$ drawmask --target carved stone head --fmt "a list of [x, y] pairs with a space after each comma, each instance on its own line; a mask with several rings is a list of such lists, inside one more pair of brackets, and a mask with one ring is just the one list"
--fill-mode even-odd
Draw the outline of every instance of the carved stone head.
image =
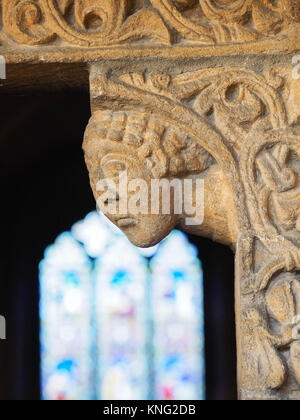
[[[89, 171], [92, 189], [97, 202], [104, 214], [124, 232], [133, 243], [139, 246], [150, 246], [156, 244], [162, 239], [177, 225], [181, 223], [185, 215], [174, 211], [174, 202], [171, 188], [170, 211], [163, 211], [164, 192], [161, 188], [157, 197], [153, 197], [153, 180], [165, 180], [169, 182], [175, 179], [183, 181], [183, 178], [194, 178], [205, 171], [214, 163], [214, 159], [199, 145], [182, 133], [176, 128], [150, 114], [134, 112], [115, 112], [98, 110], [93, 114], [85, 134], [84, 147], [86, 161]], [[114, 188], [108, 184], [116, 183], [116, 190], [99, 204], [104, 193], [102, 181], [106, 181], [107, 188]], [[144, 211], [137, 212], [131, 210], [133, 201], [139, 201], [140, 206]], [[119, 185], [126, 173], [127, 187], [122, 190]], [[135, 191], [130, 191], [127, 186], [131, 181], [135, 184]], [[157, 200], [157, 211], [153, 212], [152, 200]], [[143, 191], [142, 181], [145, 187]]]

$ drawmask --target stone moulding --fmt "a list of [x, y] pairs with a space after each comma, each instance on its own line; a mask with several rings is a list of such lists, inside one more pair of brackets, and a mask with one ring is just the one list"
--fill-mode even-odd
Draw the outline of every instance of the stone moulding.
[[[287, 55], [300, 52], [300, 0], [110, 0], [0, 0], [1, 12], [0, 52], [9, 64], [37, 64], [34, 75], [45, 70], [44, 63], [69, 63], [89, 69], [92, 117], [86, 131], [84, 148], [93, 190], [102, 170], [100, 156], [111, 147], [133, 164], [133, 171], [146, 172], [147, 164], [156, 177], [181, 175], [199, 176], [205, 179], [208, 208], [203, 227], [191, 231], [233, 246], [236, 252], [236, 310], [239, 395], [241, 399], [300, 399], [300, 334], [299, 328], [300, 311], [300, 79], [294, 70], [296, 64], [284, 62]], [[159, 225], [153, 218], [143, 233], [151, 241], [151, 234], [171, 222], [165, 218]], [[11, 66], [22, 68], [15, 76], [21, 80], [25, 66]], [[233, 56], [242, 56], [237, 66], [232, 64]], [[211, 64], [210, 58], [222, 57]], [[55, 71], [50, 73], [55, 80]]]
[[[300, 344], [299, 335], [293, 335], [300, 318], [300, 199], [300, 107], [296, 111], [297, 99], [292, 95], [300, 96], [300, 83], [293, 79], [291, 67], [274, 67], [262, 73], [250, 70], [244, 67], [231, 67], [209, 68], [194, 72], [185, 72], [177, 76], [166, 73], [105, 73], [96, 63], [91, 70], [91, 99], [93, 116], [87, 130], [85, 145], [86, 157], [93, 187], [95, 170], [99, 163], [96, 157], [99, 153], [98, 148], [110, 131], [107, 117], [102, 117], [101, 111], [109, 110], [112, 114], [111, 128], [117, 130], [113, 115], [119, 120], [118, 112], [123, 111], [122, 121], [133, 112], [155, 116], [162, 126], [173, 127], [211, 155], [211, 166], [218, 166], [230, 185], [233, 203], [230, 222], [236, 232], [232, 236], [236, 253], [236, 299], [239, 385], [240, 399], [300, 399]], [[165, 175], [172, 176], [162, 151], [171, 149], [162, 137], [145, 146], [148, 154], [158, 168], [163, 165]], [[199, 233], [212, 237], [209, 233], [220, 222], [212, 215], [212, 223], [206, 225], [206, 230]], [[134, 124], [130, 135], [141, 135], [139, 130]], [[118, 127], [118, 141], [126, 134]], [[135, 153], [130, 149], [124, 149], [124, 155]], [[218, 182], [226, 186], [220, 176]]]
[[38, 62], [44, 60], [48, 62], [81, 61], [91, 61], [103, 58], [108, 59], [118, 59], [128, 57], [148, 57], [159, 56], [167, 58], [183, 58], [216, 55], [251, 54], [259, 54], [277, 52], [292, 52], [300, 48], [300, 9], [298, 0], [280, 0], [275, 3], [270, 0], [236, 0], [232, 1], [214, 0], [151, 0], [150, 3], [130, 0], [58, 0], [1, 0], [1, 13], [0, 49], [6, 56], [8, 62], [15, 63], [22, 61]]

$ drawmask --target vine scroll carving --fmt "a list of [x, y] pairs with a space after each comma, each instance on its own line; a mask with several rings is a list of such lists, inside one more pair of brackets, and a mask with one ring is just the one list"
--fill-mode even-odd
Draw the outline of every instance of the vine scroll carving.
[[129, 0], [2, 0], [3, 42], [7, 41], [6, 36], [11, 40], [17, 43], [31, 45], [46, 44], [50, 45], [57, 41], [65, 42], [69, 46], [97, 47], [130, 43], [142, 40], [154, 40], [160, 45], [179, 44], [191, 42], [203, 45], [249, 42], [263, 39], [296, 34], [299, 29], [300, 15], [300, 8], [298, 0], [280, 0], [276, 2], [269, 0], [236, 0], [232, 1], [214, 0], [150, 0], [150, 4]]
[[[127, 168], [130, 176], [145, 179], [148, 184], [153, 179], [183, 180], [187, 178], [204, 182], [205, 207], [202, 225], [185, 227], [186, 214], [145, 216], [137, 220], [112, 218], [113, 222], [125, 231], [130, 240], [140, 246], [149, 246], [161, 240], [175, 227], [228, 244], [236, 252], [236, 302], [239, 391], [241, 399], [300, 399], [300, 106], [300, 80], [292, 76], [294, 72], [288, 64], [300, 50], [300, 0], [21, 0], [0, 0], [1, 13], [0, 50], [9, 66], [16, 63], [37, 65], [35, 71], [45, 64], [55, 63], [50, 76], [55, 79], [56, 65], [84, 63], [79, 79], [89, 65], [92, 115], [85, 134], [84, 150], [94, 196], [98, 199], [97, 182], [113, 171], [112, 164]], [[200, 188], [192, 192], [200, 195]], [[16, 78], [21, 74], [15, 69]]]
[[[131, 124], [131, 134], [140, 140], [145, 158], [152, 157], [156, 167], [165, 169], [161, 172], [156, 172], [155, 177], [200, 174], [209, 185], [212, 176], [217, 176], [227, 195], [229, 185], [232, 200], [225, 201], [224, 219], [229, 208], [230, 215], [215, 239], [231, 244], [236, 250], [237, 277], [236, 284], [239, 375], [240, 397], [244, 399], [300, 399], [300, 338], [298, 329], [300, 310], [300, 136], [299, 119], [292, 114], [289, 102], [291, 77], [286, 69], [272, 68], [262, 74], [243, 67], [212, 68], [173, 76], [168, 73], [124, 73], [117, 75], [103, 72], [95, 65], [91, 72], [91, 91], [93, 115], [87, 130], [84, 147], [95, 195], [95, 170], [100, 164], [98, 148], [103, 146], [97, 133], [101, 133], [104, 142], [111, 138], [107, 131], [107, 119], [102, 116], [108, 109], [111, 116], [123, 113], [123, 118], [127, 118], [134, 113], [140, 120], [150, 115], [159, 122], [159, 128], [153, 128], [155, 132], [164, 133], [172, 127], [178, 135], [169, 137], [161, 134], [149, 135], [135, 124]], [[212, 237], [218, 223], [217, 210], [213, 207], [206, 212], [214, 214], [202, 230], [194, 227], [194, 233]], [[182, 150], [187, 146], [202, 163], [193, 166], [189, 160], [176, 152], [176, 147]], [[134, 148], [123, 150], [126, 155], [137, 156]], [[129, 136], [120, 129], [118, 138], [123, 140]], [[170, 162], [177, 162], [176, 170], [170, 171]], [[185, 140], [182, 146], [178, 139], [181, 134]], [[208, 188], [207, 195], [214, 195], [213, 189]], [[222, 202], [222, 194], [213, 199]], [[152, 231], [151, 223], [143, 231]], [[125, 233], [131, 238], [130, 232], [125, 229]], [[243, 2], [250, 6], [255, 2]]]

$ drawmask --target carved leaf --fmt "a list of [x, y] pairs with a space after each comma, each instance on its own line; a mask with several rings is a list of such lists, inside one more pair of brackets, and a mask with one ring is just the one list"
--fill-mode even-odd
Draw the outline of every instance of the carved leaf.
[[[150, 0], [154, 8], [156, 8], [161, 14], [169, 25], [173, 28], [185, 38], [191, 40], [197, 41], [201, 43], [209, 44], [214, 43], [213, 32], [211, 29], [206, 26], [194, 23], [189, 19], [185, 18], [175, 6], [170, 0]], [[180, 2], [185, 4], [189, 8], [192, 3], [188, 1]]]
[[204, 13], [208, 18], [221, 21], [225, 23], [243, 23], [248, 20], [247, 14], [251, 9], [252, 4], [253, 0], [233, 0], [229, 2], [222, 0], [200, 0], [201, 7]]
[[[231, 1], [219, 0], [150, 0], [152, 5], [159, 13], [147, 7], [140, 8], [138, 12], [128, 16], [130, 9], [130, 0], [2, 0], [4, 32], [16, 41], [23, 44], [36, 44], [49, 43], [54, 39], [55, 35], [72, 44], [91, 47], [117, 44], [123, 40], [129, 41], [147, 37], [166, 43], [170, 43], [171, 33], [166, 24], [175, 32], [172, 38], [172, 42], [180, 42], [185, 39], [208, 45], [218, 43], [245, 42], [251, 41], [268, 36], [290, 27], [297, 29], [296, 23], [300, 22], [300, 6], [298, 0], [235, 0]], [[121, 31], [123, 22], [126, 33]]]
[[49, 42], [55, 38], [55, 34], [48, 24], [44, 10], [42, 1], [37, 2], [32, 0], [3, 0], [3, 5], [2, 9], [3, 15], [3, 25], [6, 33], [13, 37], [16, 41], [30, 45], [35, 44], [41, 44]]
[[143, 9], [130, 16], [126, 20], [126, 13], [130, 0], [25, 0], [3, 0], [3, 21], [5, 32], [18, 42], [25, 44], [40, 44], [50, 42], [57, 36], [71, 44], [89, 47], [110, 45], [133, 41], [144, 38], [158, 39], [162, 44], [170, 44], [170, 32], [162, 19], [155, 10]]
[[228, 87], [224, 93], [223, 102], [227, 112], [230, 116], [230, 117], [235, 119], [237, 123], [253, 123], [257, 118], [263, 114], [264, 108], [262, 103], [260, 99], [243, 84], [237, 85], [233, 84]]
[[293, 372], [298, 383], [300, 384], [300, 341], [299, 341], [292, 343], [290, 350], [290, 361]]
[[168, 29], [161, 18], [155, 11], [151, 10], [141, 10], [128, 18], [124, 23], [120, 31], [119, 38], [120, 41], [141, 39], [146, 37], [160, 40], [163, 44], [170, 44], [171, 40], [171, 35]]
[[74, 2], [74, 0], [57, 0], [57, 4], [59, 9], [63, 15], [65, 14], [68, 9]]
[[287, 1], [281, 0], [282, 5], [282, 9], [285, 14], [286, 17], [287, 15], [287, 18], [293, 21], [299, 22], [300, 20], [300, 4], [299, 0], [291, 0]]
[[241, 75], [236, 75], [232, 74], [228, 74], [228, 78], [223, 78], [221, 74], [216, 74], [216, 77], [210, 81], [210, 85], [204, 88], [197, 97], [194, 103], [194, 109], [201, 115], [209, 114], [213, 109], [214, 113], [214, 120], [217, 127], [231, 144], [238, 148], [241, 140], [245, 139], [247, 130], [251, 130], [252, 126], [264, 115], [265, 106], [261, 99], [253, 91], [249, 89], [247, 80], [235, 83], [235, 79], [241, 79]]
[[101, 3], [97, 0], [76, 0], [75, 5], [75, 18], [76, 22], [82, 30], [94, 29], [98, 29], [103, 26], [105, 33], [111, 33], [114, 29], [120, 25], [120, 17], [118, 17], [119, 11], [124, 5], [124, 1], [114, 0], [101, 0]]
[[[260, 155], [257, 160], [257, 163], [261, 173], [262, 178], [266, 186], [272, 191], [281, 192], [287, 191], [296, 186], [296, 177], [294, 172], [287, 166], [286, 161], [287, 155], [289, 151], [288, 147], [285, 145], [275, 147], [273, 154], [269, 152], [265, 152]], [[283, 159], [283, 161], [277, 153], [282, 153]]]
[[174, 3], [179, 10], [182, 11], [192, 7], [196, 4], [198, 0], [173, 0], [174, 2]]
[[300, 6], [298, 0], [279, 0], [276, 5], [273, 1], [269, 0], [261, 1], [256, 0], [253, 4], [252, 13], [253, 21], [255, 26], [260, 32], [265, 33], [275, 33], [277, 32], [291, 22], [299, 22], [300, 18]]
[[[257, 39], [279, 31], [289, 24], [295, 22], [299, 22], [300, 17], [298, 0], [279, 0], [276, 6], [272, 0], [234, 0], [230, 1], [220, 0], [199, 0], [199, 5], [197, 6], [195, 1], [191, 0], [151, 0], [153, 6], [159, 10], [169, 24], [181, 34], [184, 38], [201, 42], [208, 43], [212, 42], [217, 43], [242, 42], [252, 41]], [[194, 18], [195, 13], [202, 18]], [[190, 9], [188, 14], [183, 12]]]
[[251, 353], [248, 355], [252, 358], [246, 362], [246, 367], [247, 365], [246, 371], [252, 387], [257, 387], [259, 383], [261, 388], [276, 389], [280, 388], [284, 382], [286, 377], [286, 366], [275, 348], [272, 335], [268, 331], [265, 316], [261, 314], [258, 310], [253, 307], [247, 310], [245, 320], [245, 326], [246, 328], [244, 332], [245, 336], [248, 341], [247, 350]]
[[283, 23], [283, 17], [282, 13], [278, 13], [281, 9], [276, 9], [272, 6], [271, 2], [266, 2], [269, 3], [267, 8], [265, 2], [259, 2], [257, 1], [253, 3], [252, 15], [255, 27], [262, 33], [274, 32], [278, 31], [281, 27]]
[[270, 341], [257, 331], [256, 333], [257, 341], [259, 352], [258, 364], [260, 381], [263, 386], [272, 389], [277, 389], [281, 387], [285, 380], [286, 376], [286, 369], [285, 365], [283, 361], [274, 347], [270, 342]]
[[245, 42], [254, 40], [259, 38], [259, 34], [250, 28], [244, 27], [238, 24], [223, 24], [220, 22], [212, 22], [212, 26], [216, 40], [218, 43], [241, 42], [241, 41]]
[[138, 73], [128, 73], [130, 74], [121, 75], [119, 79], [130, 85], [150, 92], [159, 94], [164, 95], [171, 98], [173, 97], [172, 93], [167, 89], [171, 83], [171, 77], [166, 73], [162, 73], [150, 74], [146, 77], [145, 75]]
[[211, 85], [202, 90], [202, 91], [197, 97], [194, 103], [194, 108], [200, 115], [204, 115], [209, 113], [214, 107], [216, 99], [216, 93], [215, 89], [216, 85], [212, 84]]
[[268, 293], [266, 298], [268, 310], [269, 312], [280, 324], [284, 325], [291, 324], [297, 315], [297, 312], [299, 308], [300, 300], [300, 282], [295, 278], [291, 276], [289, 279], [282, 280], [275, 284]]

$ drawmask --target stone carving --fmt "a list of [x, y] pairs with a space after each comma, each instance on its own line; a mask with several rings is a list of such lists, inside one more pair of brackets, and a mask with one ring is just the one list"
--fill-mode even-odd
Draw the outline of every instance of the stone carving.
[[152, 4], [160, 11], [170, 25], [184, 38], [191, 40], [195, 40], [206, 44], [249, 41], [275, 34], [287, 28], [290, 24], [299, 21], [300, 15], [299, 13], [300, 9], [298, 0], [280, 0], [276, 6], [271, 0], [256, 1], [250, 0], [235, 0], [231, 1], [213, 0], [152, 0]]
[[136, 112], [121, 112], [97, 111], [93, 116], [86, 132], [86, 137], [95, 137], [101, 141], [102, 145], [106, 140], [118, 143], [122, 142], [129, 147], [134, 148], [137, 157], [141, 158], [154, 177], [159, 178], [166, 176], [177, 176], [188, 172], [195, 173], [204, 171], [210, 166], [212, 159], [205, 150], [179, 131], [176, 127], [168, 126], [158, 119], [150, 115]]
[[[273, 140], [276, 145], [268, 151], [264, 151], [259, 154], [257, 158], [257, 163], [261, 176], [261, 182], [256, 187], [257, 191], [256, 196], [259, 206], [257, 209], [261, 216], [260, 225], [260, 229], [268, 238], [261, 239], [275, 257], [268, 267], [258, 277], [259, 280], [257, 285], [259, 289], [265, 288], [273, 273], [283, 268], [289, 271], [300, 267], [299, 240], [300, 239], [298, 227], [299, 209], [299, 183], [298, 179], [299, 175], [299, 144], [297, 134], [287, 131], [283, 134], [286, 138], [272, 138], [266, 145], [270, 144]], [[292, 158], [296, 164], [295, 169], [288, 166], [288, 163]], [[274, 238], [280, 238], [281, 242], [274, 243]], [[281, 257], [277, 256], [281, 253]]]
[[17, 42], [25, 44], [47, 44], [59, 37], [70, 44], [89, 47], [116, 44], [143, 38], [151, 38], [156, 39], [163, 43], [169, 43], [169, 33], [161, 18], [154, 10], [142, 9], [128, 17], [129, 0], [32, 0], [28, 1], [20, 0], [3, 0], [2, 3], [4, 28], [7, 35]]
[[[300, 128], [295, 118], [291, 121], [287, 105], [286, 90], [291, 78], [276, 68], [262, 74], [240, 67], [206, 69], [173, 76], [166, 73], [127, 73], [119, 75], [103, 74], [95, 65], [91, 72], [91, 92], [93, 116], [87, 130], [84, 147], [93, 189], [96, 197], [95, 183], [99, 177], [102, 160], [112, 149], [107, 143], [119, 143], [118, 153], [140, 168], [140, 176], [150, 177], [176, 176], [183, 177], [195, 175], [205, 180], [207, 205], [203, 227], [186, 228], [180, 219], [164, 220], [162, 230], [160, 218], [155, 223], [149, 219], [143, 226], [144, 238], [143, 246], [158, 242], [176, 223], [184, 230], [210, 237], [236, 247], [237, 275], [237, 310], [239, 374], [241, 398], [268, 399], [300, 398], [299, 365], [300, 343], [298, 329], [300, 310], [300, 250], [299, 214], [300, 206]], [[135, 244], [138, 232], [135, 224], [133, 232], [129, 225], [123, 230]], [[221, 192], [211, 185], [222, 184]], [[150, 173], [142, 170], [143, 161]]]
[[[273, 343], [278, 347], [291, 343], [290, 344], [290, 356], [289, 363], [294, 380], [300, 385], [300, 372], [299, 355], [300, 335], [298, 329], [300, 329], [300, 319], [299, 315], [300, 311], [300, 281], [294, 276], [290, 275], [285, 277], [285, 279], [277, 281], [273, 287], [269, 291], [266, 298], [268, 311], [273, 318], [280, 326], [281, 335], [279, 343]], [[283, 335], [287, 335], [287, 339], [282, 339]], [[278, 384], [282, 386], [282, 382]]]
[[250, 308], [244, 314], [244, 344], [247, 349], [248, 356], [243, 365], [243, 382], [247, 384], [247, 387], [251, 389], [276, 389], [280, 388], [286, 379], [287, 372], [285, 364], [275, 348], [286, 345], [290, 343], [292, 334], [290, 330], [285, 331], [280, 335], [274, 334], [269, 331], [266, 318], [258, 309]]
[[[129, 181], [142, 179], [146, 181], [150, 192], [152, 179], [178, 180], [188, 176], [206, 178], [206, 193], [211, 196], [213, 191], [220, 201], [226, 189], [218, 191], [214, 184], [221, 175], [212, 156], [191, 137], [184, 133], [175, 125], [170, 124], [156, 116], [150, 114], [133, 111], [107, 111], [97, 110], [92, 117], [86, 131], [84, 145], [86, 162], [89, 169], [92, 189], [97, 202], [103, 191], [98, 189], [98, 182], [102, 179], [115, 180], [117, 184], [119, 173], [125, 171]], [[105, 204], [100, 209], [119, 227], [123, 230], [131, 241], [139, 246], [149, 246], [154, 245], [164, 238], [176, 225], [186, 229], [184, 220], [187, 216], [184, 212], [176, 214], [172, 208], [169, 215], [162, 212], [162, 196], [158, 196], [159, 205], [157, 214], [150, 213], [150, 207], [147, 214], [136, 214], [128, 211], [127, 204], [131, 200], [133, 195], [127, 192], [122, 194], [118, 191], [117, 197], [110, 197], [110, 204], [114, 199], [120, 205], [116, 212], [111, 212]], [[198, 227], [203, 235], [231, 244], [235, 241], [233, 237], [234, 233], [228, 227], [224, 215], [233, 206], [229, 199], [224, 198], [224, 203], [218, 207], [212, 199], [213, 209], [207, 206], [204, 223]], [[220, 221], [218, 228], [212, 225], [211, 215], [213, 211], [219, 213]], [[193, 191], [195, 195], [201, 194], [196, 184]], [[125, 204], [126, 210], [119, 210]], [[149, 202], [154, 198], [150, 195]]]
[[280, 0], [275, 4], [270, 0], [236, 0], [232, 1], [214, 0], [150, 0], [152, 7], [148, 7], [146, 3], [142, 6], [132, 0], [2, 0], [2, 16], [4, 32], [15, 42], [28, 45], [47, 44], [52, 43], [56, 40], [62, 40], [70, 45], [88, 47], [115, 45], [145, 39], [155, 39], [159, 44], [180, 43], [184, 40], [208, 45], [251, 41], [276, 36], [287, 31], [296, 33], [300, 20], [300, 8], [298, 0]]
[[[274, 53], [280, 59], [280, 52], [291, 53], [300, 50], [300, 0], [24, 0], [0, 0], [1, 14], [0, 46], [6, 63], [83, 63], [101, 60], [102, 71], [97, 63], [91, 66], [91, 99], [93, 115], [86, 131], [84, 149], [92, 187], [96, 200], [101, 195], [97, 188], [98, 180], [115, 177], [123, 169], [127, 169], [128, 177], [145, 179], [149, 186], [152, 180], [193, 180], [192, 197], [198, 197], [203, 193], [196, 181], [204, 181], [204, 219], [201, 225], [187, 226], [187, 213], [181, 212], [134, 215], [123, 213], [112, 215], [104, 203], [104, 212], [136, 245], [147, 246], [157, 243], [176, 225], [185, 231], [205, 236], [229, 245], [236, 250], [236, 297], [238, 366], [240, 399], [300, 399], [300, 169], [300, 86], [296, 75], [292, 81], [292, 69], [286, 66], [273, 68], [269, 54]], [[217, 60], [207, 69], [178, 73], [179, 59], [185, 59], [185, 67], [196, 67], [187, 58], [222, 57], [222, 68]], [[169, 71], [151, 71], [154, 61], [147, 63], [145, 71], [128, 71], [134, 58], [167, 58], [158, 64]], [[104, 62], [112, 59], [118, 63], [112, 73]], [[120, 204], [135, 197], [119, 195], [117, 200]], [[237, 55], [243, 55], [240, 66], [233, 67]], [[255, 54], [264, 54], [266, 61], [254, 58]], [[129, 57], [131, 61], [126, 63], [117, 60]], [[246, 67], [251, 60], [254, 71]]]

